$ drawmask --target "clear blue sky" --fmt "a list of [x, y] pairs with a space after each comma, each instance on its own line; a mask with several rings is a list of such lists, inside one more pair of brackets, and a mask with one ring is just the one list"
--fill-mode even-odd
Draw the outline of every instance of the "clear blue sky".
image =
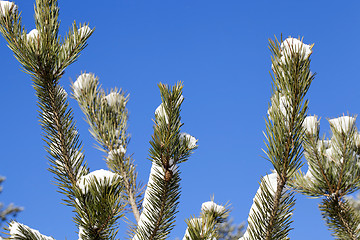
[[[180, 80], [184, 81], [183, 130], [199, 139], [199, 148], [187, 163], [182, 164], [182, 192], [177, 224], [169, 239], [183, 236], [186, 227], [184, 219], [200, 212], [201, 203], [209, 200], [213, 193], [217, 203], [231, 202], [231, 215], [237, 223], [245, 221], [261, 176], [270, 172], [271, 164], [263, 158], [265, 119], [270, 96], [271, 82], [269, 71], [271, 67], [268, 39], [281, 34], [294, 37], [303, 36], [306, 44], [314, 43], [311, 70], [318, 73], [307, 95], [310, 100], [309, 113], [321, 116], [321, 132], [329, 135], [329, 125], [326, 119], [336, 117], [345, 113], [356, 114], [360, 112], [359, 92], [360, 68], [360, 18], [358, 1], [268, 1], [172, 0], [100, 1], [86, 0], [60, 1], [61, 35], [66, 32], [73, 20], [90, 23], [96, 30], [79, 60], [68, 68], [61, 82], [68, 92], [70, 83], [83, 71], [92, 72], [99, 76], [104, 88], [120, 87], [130, 94], [129, 109], [130, 113], [129, 128], [132, 138], [128, 153], [134, 153], [140, 179], [146, 184], [151, 165], [147, 158], [155, 108], [160, 104], [160, 96], [157, 86], [159, 82], [173, 84]], [[73, 214], [70, 208], [60, 204], [62, 196], [51, 182], [53, 177], [47, 170], [48, 165], [38, 122], [36, 100], [30, 77], [19, 70], [20, 66], [6, 46], [6, 42], [0, 38], [0, 65], [2, 86], [0, 96], [2, 114], [0, 120], [2, 130], [0, 143], [2, 156], [0, 174], [7, 177], [0, 201], [24, 206], [26, 210], [17, 217], [19, 221], [57, 239], [77, 239], [76, 229], [72, 221]], [[297, 201], [290, 238], [295, 239], [331, 239], [317, 207], [319, 201], [296, 195]], [[102, 153], [92, 147], [95, 143], [88, 132], [84, 117], [74, 100], [70, 99], [84, 146], [86, 158], [92, 171], [106, 167]], [[17, 1], [27, 30], [34, 28], [33, 13], [33, 1]], [[121, 222], [119, 237], [123, 240], [126, 224]]]

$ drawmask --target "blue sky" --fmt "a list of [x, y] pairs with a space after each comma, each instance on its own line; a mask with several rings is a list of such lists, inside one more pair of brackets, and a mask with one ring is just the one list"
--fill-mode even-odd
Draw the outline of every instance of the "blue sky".
[[[360, 32], [360, 3], [356, 1], [341, 2], [337, 1], [235, 1], [191, 0], [111, 1], [104, 2], [90, 0], [60, 1], [61, 35], [65, 33], [73, 21], [90, 23], [96, 30], [79, 60], [68, 68], [60, 83], [70, 92], [70, 80], [74, 81], [82, 71], [93, 72], [98, 76], [104, 88], [120, 87], [130, 94], [129, 109], [130, 114], [129, 131], [132, 137], [128, 153], [134, 153], [140, 180], [147, 182], [151, 164], [147, 158], [154, 115], [154, 111], [161, 101], [157, 86], [159, 82], [173, 84], [180, 80], [184, 82], [184, 102], [182, 110], [183, 130], [199, 139], [199, 147], [187, 163], [181, 164], [182, 178], [182, 193], [176, 227], [169, 238], [182, 237], [186, 228], [185, 219], [200, 212], [201, 203], [209, 200], [213, 193], [217, 203], [231, 202], [231, 215], [237, 223], [245, 222], [261, 176], [270, 172], [271, 164], [263, 158], [265, 121], [271, 90], [269, 38], [284, 36], [303, 37], [306, 44], [314, 43], [311, 70], [317, 74], [307, 96], [310, 101], [309, 114], [316, 114], [321, 117], [321, 133], [329, 135], [329, 125], [326, 119], [336, 117], [347, 113], [357, 115], [360, 110], [359, 94], [360, 78], [359, 44]], [[52, 175], [47, 171], [48, 165], [38, 122], [36, 100], [30, 77], [19, 70], [20, 66], [6, 46], [6, 42], [0, 38], [0, 65], [2, 86], [0, 94], [2, 135], [0, 142], [2, 154], [0, 175], [7, 177], [0, 201], [24, 206], [25, 210], [16, 218], [21, 222], [57, 239], [77, 239], [76, 228], [72, 221], [73, 214], [69, 207], [61, 205], [61, 196], [52, 182]], [[298, 194], [290, 238], [295, 239], [331, 239], [317, 207], [319, 200], [308, 199]], [[70, 99], [84, 146], [86, 158], [92, 171], [106, 167], [103, 154], [94, 148], [95, 142], [88, 132], [84, 117], [75, 101]], [[21, 1], [15, 1], [22, 13], [24, 24], [29, 31], [34, 28], [33, 13], [33, 1]], [[127, 224], [121, 222], [118, 238], [124, 239]]]

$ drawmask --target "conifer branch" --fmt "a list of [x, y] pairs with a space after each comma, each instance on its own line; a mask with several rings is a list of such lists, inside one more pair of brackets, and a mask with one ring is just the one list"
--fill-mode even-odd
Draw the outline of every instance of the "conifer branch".
[[211, 201], [203, 203], [201, 209], [201, 213], [199, 218], [194, 217], [186, 220], [187, 228], [183, 240], [194, 240], [219, 239], [219, 229], [221, 224], [224, 223], [228, 216], [229, 210], [225, 207], [221, 205], [216, 204], [212, 199]]
[[9, 228], [8, 229], [10, 233], [11, 237], [11, 239], [24, 240], [54, 240], [54, 238], [46, 236], [42, 234], [37, 230], [32, 229], [29, 227], [23, 224], [13, 221], [9, 224]]
[[267, 148], [266, 155], [275, 168], [275, 173], [269, 175], [263, 178], [259, 189], [250, 212], [248, 221], [249, 225], [243, 239], [286, 239], [290, 230], [291, 216], [295, 202], [292, 194], [285, 187], [290, 177], [300, 168], [301, 164], [300, 160], [302, 156], [301, 146], [303, 133], [302, 124], [306, 114], [308, 102], [304, 99], [313, 77], [309, 70], [311, 46], [304, 44], [299, 39], [289, 38], [280, 44], [277, 40], [275, 42], [271, 40], [269, 46], [273, 54], [272, 61], [272, 69], [274, 74], [273, 81], [273, 93], [266, 123], [266, 130]]
[[274, 232], [275, 234], [274, 228], [276, 225], [276, 219], [280, 205], [280, 200], [282, 196], [282, 192], [284, 188], [285, 184], [285, 181], [280, 180], [280, 181], [278, 180], [277, 190], [275, 194], [274, 204], [270, 215], [268, 227], [265, 238], [266, 240], [270, 240], [273, 239]]
[[79, 239], [115, 239], [116, 233], [117, 220], [124, 216], [124, 209], [125, 205], [121, 197], [120, 197], [124, 188], [121, 176], [105, 170], [97, 170], [81, 178], [78, 184], [81, 189], [81, 193], [80, 198], [76, 200], [77, 208], [79, 213], [75, 221], [79, 223]]
[[[87, 171], [83, 164], [83, 155], [80, 153], [81, 145], [78, 140], [78, 135], [75, 129], [72, 112], [69, 108], [66, 98], [67, 94], [58, 84], [64, 69], [58, 69], [58, 54], [59, 50], [62, 46], [58, 38], [58, 34], [59, 24], [58, 19], [59, 9], [55, 0], [37, 0], [35, 8], [35, 21], [37, 28], [28, 34], [22, 26], [21, 19], [17, 11], [0, 18], [0, 30], [2, 34], [8, 42], [16, 57], [25, 69], [32, 77], [37, 96], [39, 100], [38, 105], [40, 109], [41, 123], [43, 129], [45, 133], [44, 140], [48, 145], [47, 149], [52, 166], [50, 170], [54, 174], [61, 192], [65, 193], [70, 200], [63, 200], [71, 205], [71, 203], [76, 197], [74, 191], [77, 179]], [[72, 59], [76, 59], [79, 53], [85, 45], [84, 39], [90, 36], [91, 32], [82, 36], [81, 43], [77, 50], [72, 53]], [[78, 41], [75, 41], [72, 45], [76, 45]], [[64, 51], [69, 50], [64, 47]]]
[[[103, 181], [102, 176], [92, 178], [88, 183], [85, 177], [88, 172], [81, 149], [81, 144], [74, 124], [72, 111], [68, 105], [66, 92], [59, 85], [59, 81], [64, 71], [64, 67], [76, 60], [80, 52], [86, 45], [86, 40], [93, 32], [86, 26], [81, 28], [70, 37], [71, 41], [61, 44], [58, 35], [59, 26], [57, 1], [38, 0], [36, 3], [35, 12], [36, 29], [27, 34], [22, 30], [21, 35], [19, 30], [15, 31], [13, 26], [6, 28], [8, 22], [13, 19], [19, 19], [17, 12], [1, 18], [1, 32], [9, 42], [23, 67], [32, 76], [40, 110], [41, 123], [44, 133], [44, 140], [48, 145], [47, 149], [52, 168], [50, 170], [55, 176], [59, 190], [68, 197], [64, 200], [67, 205], [74, 206], [77, 213], [75, 219], [80, 229], [79, 236], [84, 236], [90, 239], [109, 239], [115, 237], [114, 225], [116, 227], [116, 220], [123, 216], [122, 212], [124, 208], [120, 196], [123, 188], [117, 183]], [[91, 185], [87, 193], [79, 189], [81, 184]], [[16, 49], [19, 42], [25, 46], [25, 52]], [[15, 29], [20, 29], [21, 22], [17, 20]], [[60, 52], [66, 53], [67, 58], [62, 59]]]
[[322, 203], [319, 207], [322, 212], [324, 220], [325, 220], [328, 227], [334, 232], [333, 236], [334, 236], [338, 239], [355, 240], [359, 239], [360, 235], [359, 225], [360, 219], [359, 214], [349, 205], [347, 201], [338, 196], [334, 196], [323, 199]]
[[108, 156], [106, 160], [109, 168], [113, 171], [121, 175], [124, 183], [126, 194], [125, 198], [130, 205], [137, 223], [140, 218], [140, 212], [138, 208], [138, 194], [140, 190], [137, 186], [136, 181], [137, 176], [136, 169], [131, 157], [126, 157], [125, 155], [129, 139], [127, 132], [127, 125], [128, 113], [126, 106], [128, 99], [122, 91], [112, 90], [110, 94], [106, 95], [99, 85], [98, 79], [93, 74], [83, 73], [73, 85], [73, 96], [77, 101], [83, 112], [90, 127], [90, 132], [94, 138], [99, 144], [99, 149], [105, 152]]
[[180, 128], [182, 125], [180, 115], [180, 108], [183, 100], [182, 93], [182, 83], [179, 83], [171, 88], [166, 85], [160, 83], [159, 86], [162, 100], [162, 104], [156, 109], [155, 116], [154, 134], [151, 141], [150, 158], [152, 162], [152, 166], [148, 184], [145, 193], [143, 204], [143, 208], [133, 240], [142, 240], [165, 239], [174, 226], [176, 212], [180, 195], [180, 185], [179, 187], [180, 178], [178, 166], [179, 163], [187, 161], [192, 152], [196, 147], [196, 139], [187, 134], [180, 133]]
[[[115, 239], [117, 220], [125, 216], [126, 205], [130, 205], [138, 225], [133, 234], [133, 240], [151, 240], [166, 239], [174, 226], [180, 194], [180, 175], [179, 164], [188, 160], [193, 150], [197, 148], [196, 139], [188, 134], [180, 132], [181, 124], [182, 82], [172, 87], [159, 83], [162, 103], [156, 110], [149, 157], [152, 163], [148, 184], [142, 201], [142, 192], [137, 182], [136, 167], [131, 156], [125, 155], [130, 138], [127, 132], [128, 112], [126, 108], [128, 97], [120, 90], [114, 89], [106, 96], [94, 75], [83, 73], [73, 85], [74, 95], [85, 115], [90, 126], [90, 132], [99, 144], [99, 148], [107, 154], [106, 161], [110, 171], [100, 170], [89, 173], [73, 118], [73, 114], [67, 100], [67, 94], [59, 82], [66, 68], [77, 59], [80, 53], [86, 46], [86, 41], [93, 32], [87, 25], [74, 23], [65, 38], [61, 39], [59, 35], [59, 9], [56, 0], [36, 0], [35, 13], [35, 28], [28, 33], [22, 24], [16, 4], [0, 0], [0, 31], [25, 72], [31, 75], [38, 100], [40, 119], [52, 172], [60, 192], [66, 196], [63, 202], [75, 208], [76, 215], [74, 219], [79, 228], [79, 239]], [[289, 38], [282, 42], [269, 40], [272, 54], [273, 87], [271, 101], [266, 122], [266, 155], [274, 167], [274, 172], [262, 178], [249, 214], [247, 231], [241, 239], [288, 240], [293, 209], [295, 202], [294, 193], [289, 191], [288, 186], [292, 186], [299, 192], [314, 197], [324, 197], [320, 209], [326, 224], [337, 239], [360, 239], [360, 216], [346, 199], [346, 195], [354, 192], [360, 188], [360, 135], [356, 130], [355, 117], [345, 116], [329, 120], [333, 135], [330, 140], [319, 140], [318, 120], [314, 115], [306, 118], [308, 103], [305, 96], [314, 77], [310, 70], [310, 56], [313, 48], [298, 39]], [[218, 226], [228, 215], [225, 207], [208, 202], [203, 204], [201, 217], [187, 220], [186, 240], [205, 240], [218, 238]], [[33, 229], [13, 221], [8, 228], [12, 239], [43, 240], [54, 240]], [[305, 176], [300, 170], [303, 147], [309, 168]]]
[[359, 157], [356, 153], [358, 146], [359, 133], [357, 131], [355, 123], [355, 117], [345, 116], [329, 120], [331, 129], [333, 134], [330, 140], [319, 140], [319, 122], [316, 117], [311, 116], [306, 118], [304, 126], [306, 130], [304, 138], [304, 144], [305, 156], [308, 162], [308, 171], [305, 176], [301, 172], [296, 175], [291, 184], [296, 190], [306, 195], [317, 197], [323, 197], [322, 203], [319, 207], [328, 227], [338, 239], [358, 239], [360, 232], [359, 225], [360, 219], [359, 215], [344, 197], [349, 194], [359, 189], [358, 185], [360, 174]]
[[[278, 217], [281, 216], [287, 216], [285, 221], [289, 221], [288, 219], [292, 210], [288, 206], [293, 206], [294, 202], [290, 194], [286, 192], [285, 186], [289, 178], [293, 173], [299, 169], [302, 152], [301, 148], [302, 124], [307, 108], [307, 102], [303, 100], [313, 78], [310, 73], [309, 66], [309, 56], [311, 52], [310, 47], [308, 47], [297, 39], [288, 38], [280, 46], [279, 42], [270, 41], [270, 48], [274, 54], [273, 61], [273, 70], [275, 75], [274, 84], [275, 98], [272, 102], [272, 106], [269, 110], [269, 121], [267, 124], [267, 133], [269, 142], [267, 156], [274, 165], [275, 170], [277, 173], [277, 185], [272, 208], [269, 218], [269, 223], [267, 227], [265, 239], [282, 239], [287, 236], [290, 227], [283, 223], [284, 219]], [[280, 133], [274, 136], [273, 133]], [[286, 201], [287, 205], [283, 205]]]

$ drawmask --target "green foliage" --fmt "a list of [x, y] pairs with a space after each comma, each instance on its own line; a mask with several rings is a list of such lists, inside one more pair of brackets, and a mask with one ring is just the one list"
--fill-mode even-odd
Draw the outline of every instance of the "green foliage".
[[79, 238], [84, 239], [115, 239], [117, 231], [117, 220], [124, 216], [124, 209], [125, 205], [120, 196], [124, 187], [120, 177], [116, 177], [113, 179], [105, 179], [105, 182], [100, 182], [95, 176], [88, 186], [88, 189], [82, 194], [80, 198], [76, 200], [76, 207], [79, 213], [76, 219], [76, 221], [80, 223], [79, 234]]
[[93, 74], [83, 73], [73, 85], [73, 96], [78, 102], [82, 110], [86, 116], [86, 120], [90, 126], [90, 132], [94, 138], [99, 144], [98, 148], [108, 154], [106, 161], [109, 169], [118, 174], [122, 177], [125, 187], [123, 194], [124, 199], [131, 205], [136, 221], [139, 221], [140, 214], [139, 209], [141, 202], [141, 196], [142, 192], [136, 181], [137, 173], [132, 158], [125, 155], [129, 139], [127, 132], [128, 112], [126, 106], [129, 97], [125, 97], [123, 92], [115, 90], [111, 90], [110, 94], [106, 95], [104, 91], [100, 87], [98, 79]]
[[359, 239], [359, 231], [358, 227], [359, 227], [360, 218], [359, 214], [355, 209], [351, 207], [348, 202], [340, 197], [334, 196], [332, 197], [324, 198], [322, 202], [319, 207], [322, 212], [323, 217], [330, 230], [333, 232], [333, 236], [337, 239], [351, 240], [355, 239]]
[[324, 219], [329, 228], [337, 239], [358, 239], [360, 235], [360, 231], [358, 227], [360, 220], [359, 214], [347, 200], [346, 195], [350, 194], [359, 189], [358, 185], [360, 176], [359, 156], [357, 152], [358, 147], [356, 142], [358, 138], [358, 133], [355, 124], [355, 117], [344, 116], [335, 119], [329, 120], [331, 129], [333, 134], [330, 140], [319, 139], [318, 130], [314, 133], [308, 132], [304, 135], [304, 144], [305, 156], [308, 162], [309, 169], [306, 175], [301, 172], [296, 174], [291, 184], [297, 191], [312, 197], [322, 197], [323, 199], [320, 208]]
[[[166, 239], [174, 227], [180, 194], [180, 164], [187, 161], [197, 147], [195, 138], [181, 131], [181, 105], [183, 101], [181, 81], [172, 87], [159, 83], [162, 104], [156, 109], [152, 136], [150, 142], [149, 159], [153, 161], [148, 184], [144, 195], [138, 182], [134, 160], [126, 154], [130, 139], [127, 129], [128, 112], [126, 105], [128, 98], [121, 90], [113, 89], [106, 95], [94, 74], [83, 73], [72, 86], [73, 96], [78, 102], [90, 127], [90, 132], [98, 144], [98, 148], [107, 154], [106, 163], [111, 171], [100, 170], [89, 173], [67, 95], [59, 82], [66, 68], [79, 57], [93, 31], [87, 25], [74, 23], [64, 38], [59, 37], [59, 9], [56, 0], [37, 0], [35, 7], [35, 21], [36, 29], [27, 34], [16, 6], [11, 3], [5, 6], [4, 1], [0, 1], [0, 31], [25, 72], [31, 76], [38, 100], [41, 125], [52, 172], [60, 192], [65, 195], [63, 201], [75, 211], [74, 221], [79, 228], [79, 239], [116, 239], [118, 220], [126, 218], [127, 206], [130, 206], [137, 223], [136, 227], [131, 225], [130, 237], [134, 240]], [[292, 221], [291, 217], [295, 203], [294, 194], [290, 187], [310, 197], [323, 197], [320, 209], [328, 227], [337, 239], [358, 239], [360, 235], [360, 215], [345, 197], [359, 189], [360, 171], [359, 159], [360, 149], [360, 137], [355, 126], [355, 117], [343, 117], [329, 121], [333, 135], [331, 140], [320, 140], [315, 118], [309, 131], [307, 117], [308, 101], [304, 98], [315, 75], [310, 72], [310, 57], [313, 47], [302, 43], [299, 39], [289, 38], [282, 42], [269, 40], [272, 54], [272, 95], [266, 122], [266, 156], [274, 168], [274, 172], [263, 177], [248, 218], [248, 227], [242, 239], [288, 239]], [[188, 226], [184, 238], [188, 240], [222, 239], [232, 239], [233, 226], [224, 225], [228, 216], [227, 208], [211, 202], [203, 203], [200, 217], [186, 220]], [[11, 236], [16, 239], [52, 239], [22, 224], [11, 222], [9, 228]], [[305, 176], [300, 170], [303, 150], [310, 170]]]
[[[90, 173], [85, 162], [79, 135], [74, 124], [72, 111], [68, 104], [66, 92], [58, 83], [66, 67], [75, 61], [86, 45], [86, 41], [94, 31], [81, 24], [79, 30], [75, 22], [65, 38], [59, 37], [59, 9], [55, 0], [37, 0], [35, 8], [35, 21], [36, 29], [27, 34], [16, 6], [12, 3], [10, 8], [0, 15], [0, 30], [25, 71], [32, 76], [40, 110], [40, 122], [44, 132], [44, 140], [47, 144], [46, 148], [51, 165], [50, 171], [54, 174], [59, 191], [66, 196], [63, 202], [73, 207], [76, 214], [74, 221], [79, 226], [79, 239], [115, 239], [117, 220], [125, 216], [125, 208], [128, 203], [131, 207], [135, 218], [139, 223], [134, 238], [143, 239], [165, 239], [174, 225], [180, 193], [180, 179], [178, 165], [187, 160], [196, 146], [193, 139], [185, 134], [180, 133], [180, 107], [183, 100], [181, 82], [172, 88], [159, 83], [162, 100], [163, 115], [156, 114], [155, 119], [154, 134], [151, 141], [150, 157], [155, 170], [151, 174], [140, 219], [142, 194], [141, 187], [136, 184], [137, 173], [131, 157], [126, 156], [126, 150], [129, 139], [127, 132], [128, 113], [126, 107], [127, 98], [121, 91], [113, 90], [106, 96], [94, 75], [84, 73], [73, 85], [73, 96], [78, 102], [86, 117], [92, 135], [99, 144], [98, 148], [107, 153], [107, 164], [112, 173], [104, 170]], [[26, 239], [40, 239], [44, 236], [26, 226], [12, 222], [9, 229], [11, 234]]]
[[[85, 27], [77, 30], [75, 22], [72, 31], [70, 30], [67, 37], [62, 40], [58, 36], [59, 23], [58, 19], [59, 9], [56, 1], [37, 0], [35, 8], [35, 21], [37, 30], [34, 35], [27, 34], [21, 22], [20, 15], [17, 10], [13, 12], [7, 12], [4, 17], [0, 17], [0, 31], [7, 41], [10, 47], [26, 72], [32, 76], [40, 110], [40, 122], [44, 132], [44, 140], [47, 144], [47, 150], [51, 166], [50, 171], [54, 174], [59, 191], [66, 195], [65, 204], [73, 206], [76, 213], [75, 222], [83, 229], [81, 237], [91, 239], [107, 238], [113, 239], [116, 233], [114, 226], [117, 219], [122, 216], [123, 205], [119, 197], [122, 187], [110, 185], [115, 189], [107, 189], [107, 183], [98, 184], [101, 179], [93, 178], [89, 181], [90, 191], [86, 194], [79, 189], [79, 180], [88, 173], [78, 133], [74, 124], [72, 111], [67, 102], [67, 94], [59, 85], [59, 81], [66, 67], [75, 61], [86, 45], [86, 41], [93, 31]], [[21, 232], [25, 237], [29, 233], [20, 227]], [[29, 239], [38, 239], [30, 236]], [[108, 210], [105, 206], [110, 206]]]
[[267, 151], [264, 151], [268, 159], [274, 166], [275, 172], [263, 178], [258, 191], [254, 199], [254, 203], [250, 211], [248, 222], [248, 227], [243, 239], [286, 239], [291, 229], [291, 217], [295, 200], [293, 194], [285, 186], [295, 171], [297, 171], [301, 166], [302, 149], [301, 148], [303, 131], [302, 124], [306, 115], [308, 102], [305, 100], [305, 96], [314, 77], [310, 72], [310, 62], [311, 46], [305, 45], [297, 39], [289, 38], [280, 44], [277, 40], [275, 41], [270, 40], [269, 46], [272, 53], [273, 87], [273, 92], [266, 122], [266, 143]]
[[190, 219], [186, 220], [187, 226], [188, 226], [183, 240], [196, 240], [219, 239], [219, 232], [221, 224], [225, 222], [228, 216], [229, 212], [224, 206], [219, 205], [215, 204], [212, 199], [212, 201], [203, 203], [199, 219], [194, 217]]
[[144, 199], [142, 212], [135, 235], [133, 239], [166, 239], [169, 233], [174, 226], [177, 209], [179, 203], [178, 200], [180, 196], [180, 172], [177, 164], [187, 161], [191, 153], [197, 146], [190, 143], [191, 139], [183, 136], [180, 132], [181, 125], [180, 108], [183, 101], [182, 92], [183, 85], [180, 82], [171, 88], [164, 84], [159, 84], [162, 102], [155, 114], [154, 128], [154, 133], [150, 142], [151, 146], [149, 152], [152, 163], [152, 167], [147, 188]]

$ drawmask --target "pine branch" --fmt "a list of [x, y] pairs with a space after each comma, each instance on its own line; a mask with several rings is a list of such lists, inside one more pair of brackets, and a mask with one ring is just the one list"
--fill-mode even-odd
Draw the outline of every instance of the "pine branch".
[[332, 235], [338, 239], [350, 240], [354, 240], [359, 239], [360, 235], [360, 231], [359, 227], [360, 217], [358, 213], [351, 207], [347, 201], [338, 196], [334, 196], [323, 199], [322, 203], [319, 207], [322, 213], [324, 219], [326, 223], [330, 230], [331, 230], [335, 233]]
[[[22, 26], [21, 19], [17, 11], [0, 18], [0, 30], [2, 34], [8, 42], [16, 57], [22, 65], [25, 71], [31, 75], [34, 83], [34, 89], [39, 100], [38, 104], [40, 109], [41, 125], [45, 133], [44, 140], [48, 145], [47, 149], [52, 166], [51, 172], [55, 173], [55, 178], [60, 189], [67, 196], [69, 200], [64, 200], [67, 204], [71, 204], [75, 197], [74, 189], [76, 188], [76, 182], [79, 177], [87, 172], [86, 167], [83, 166], [83, 155], [80, 153], [81, 145], [78, 140], [79, 137], [75, 129], [72, 112], [68, 105], [65, 92], [58, 84], [64, 69], [60, 67], [58, 53], [62, 47], [64, 52], [69, 50], [60, 43], [58, 36], [59, 23], [58, 20], [59, 9], [57, 5], [57, 1], [37, 0], [35, 8], [35, 21], [37, 29], [28, 34]], [[89, 32], [80, 37], [70, 45], [78, 45], [77, 50], [69, 54], [74, 61], [77, 58], [79, 53], [85, 45], [85, 40], [90, 36], [91, 32]]]
[[10, 233], [11, 239], [24, 240], [54, 240], [54, 238], [46, 236], [42, 234], [37, 230], [32, 229], [27, 226], [23, 224], [18, 223], [14, 221], [12, 221], [9, 225], [9, 229], [8, 229]]
[[286, 238], [290, 230], [291, 216], [295, 202], [292, 194], [285, 187], [289, 179], [301, 166], [302, 151], [301, 147], [303, 131], [302, 124], [306, 114], [307, 108], [307, 102], [304, 98], [313, 79], [314, 75], [311, 74], [309, 68], [310, 62], [309, 57], [311, 53], [311, 46], [304, 44], [299, 39], [289, 38], [280, 44], [277, 40], [275, 42], [271, 40], [269, 46], [273, 54], [272, 61], [272, 69], [274, 74], [273, 81], [273, 93], [266, 123], [266, 144], [267, 148], [266, 155], [275, 168], [275, 173], [263, 179], [250, 212], [248, 228], [243, 238], [246, 239], [282, 239]]
[[359, 189], [358, 184], [360, 177], [359, 155], [356, 154], [358, 146], [357, 140], [359, 136], [355, 123], [355, 117], [345, 116], [341, 117], [329, 120], [331, 129], [333, 134], [330, 140], [319, 140], [319, 130], [311, 131], [311, 129], [320, 128], [317, 119], [311, 124], [305, 125], [306, 133], [304, 137], [304, 143], [305, 155], [309, 166], [308, 173], [304, 176], [301, 172], [297, 174], [291, 183], [296, 190], [306, 195], [316, 197], [323, 197], [322, 203], [319, 207], [325, 220], [329, 230], [333, 231], [333, 235], [339, 239], [358, 239], [360, 229], [358, 228], [360, 220], [359, 215], [351, 205], [345, 198], [347, 194], [350, 194]]
[[124, 216], [124, 209], [125, 205], [120, 196], [121, 196], [124, 186], [121, 176], [106, 170], [97, 170], [81, 178], [78, 183], [81, 193], [80, 198], [76, 199], [76, 207], [79, 213], [75, 220], [79, 223], [79, 239], [115, 239], [117, 231], [116, 228], [118, 225], [117, 220]]
[[200, 217], [196, 218], [186, 219], [187, 227], [183, 240], [202, 240], [215, 239], [219, 239], [220, 235], [219, 233], [221, 224], [224, 223], [228, 216], [229, 210], [225, 207], [221, 205], [217, 205], [212, 199], [212, 201], [206, 202], [202, 204]]
[[288, 233], [290, 229], [292, 209], [294, 205], [293, 193], [286, 193], [282, 195], [281, 202], [276, 205], [278, 205], [277, 212], [273, 213], [275, 206], [276, 195], [278, 187], [278, 174], [273, 173], [263, 177], [259, 188], [255, 196], [253, 204], [251, 207], [248, 220], [248, 227], [244, 235], [241, 239], [266, 239], [268, 236], [269, 229], [272, 229], [272, 235], [273, 239], [283, 239]]
[[[272, 209], [270, 216], [265, 239], [269, 240], [272, 239], [275, 234], [279, 234], [279, 233], [276, 228], [277, 226], [282, 224], [286, 226], [287, 224], [283, 224], [282, 219], [278, 219], [278, 215], [281, 215], [281, 210], [279, 209], [281, 206], [281, 198], [284, 198], [282, 194], [285, 185], [285, 181], [280, 180], [277, 184], [277, 190], [275, 194], [275, 197]], [[283, 227], [286, 233], [286, 234], [283, 235], [287, 235], [287, 232], [289, 228], [288, 225], [287, 228]]]
[[[267, 123], [268, 149], [267, 155], [270, 161], [272, 162], [277, 173], [277, 186], [269, 219], [269, 223], [267, 227], [265, 239], [282, 239], [286, 237], [290, 229], [289, 217], [295, 202], [289, 193], [286, 192], [285, 186], [289, 178], [293, 173], [299, 169], [301, 165], [300, 161], [302, 154], [301, 145], [302, 141], [301, 137], [303, 132], [302, 127], [302, 123], [307, 110], [307, 101], [303, 100], [313, 78], [309, 69], [309, 63], [306, 46], [297, 39], [288, 38], [280, 46], [279, 42], [270, 41], [270, 48], [274, 54], [273, 63], [273, 70], [275, 75], [274, 84], [275, 92], [272, 101], [272, 106], [269, 110], [269, 118]], [[287, 216], [285, 219], [279, 218], [279, 216]]]
[[170, 89], [168, 86], [160, 83], [159, 86], [161, 94], [162, 103], [157, 109], [155, 113], [155, 118], [154, 133], [151, 142], [150, 157], [152, 161], [152, 166], [148, 184], [145, 193], [143, 204], [143, 210], [140, 216], [140, 220], [133, 240], [140, 240], [165, 239], [174, 226], [176, 211], [177, 213], [178, 200], [180, 196], [180, 174], [178, 168], [178, 164], [187, 160], [191, 153], [196, 147], [196, 139], [186, 134], [180, 134], [180, 128], [182, 125], [180, 115], [180, 107], [183, 100], [182, 93], [182, 84], [179, 83]]
[[[116, 232], [114, 228], [116, 220], [122, 216], [123, 207], [118, 194], [122, 188], [115, 187], [118, 191], [110, 190], [106, 187], [101, 187], [102, 191], [96, 191], [94, 187], [87, 195], [79, 189], [79, 181], [88, 172], [81, 149], [81, 144], [74, 124], [72, 111], [68, 105], [66, 92], [59, 85], [59, 81], [64, 71], [64, 68], [76, 60], [80, 52], [86, 45], [86, 40], [93, 32], [87, 27], [83, 27], [75, 32], [70, 32], [64, 43], [60, 43], [58, 36], [59, 23], [58, 18], [59, 10], [57, 6], [57, 1], [37, 0], [35, 10], [36, 29], [27, 34], [21, 24], [21, 20], [17, 11], [10, 14], [6, 12], [5, 17], [0, 17], [1, 31], [23, 67], [32, 77], [37, 96], [39, 100], [38, 104], [40, 109], [41, 123], [44, 133], [44, 140], [48, 145], [47, 149], [52, 167], [50, 171], [55, 174], [56, 183], [60, 191], [66, 195], [65, 203], [75, 207], [77, 214], [75, 220], [85, 234], [79, 234], [92, 239], [114, 239]], [[95, 178], [90, 184], [96, 184], [97, 179]], [[106, 207], [102, 203], [111, 209], [105, 212]], [[29, 238], [34, 239], [30, 233]], [[100, 184], [96, 185], [100, 190]], [[92, 201], [86, 201], [89, 197]], [[103, 202], [98, 202], [99, 198]]]
[[90, 132], [94, 138], [100, 145], [98, 148], [108, 154], [106, 161], [110, 169], [122, 176], [125, 185], [126, 195], [125, 197], [130, 205], [137, 223], [140, 218], [140, 213], [138, 207], [138, 194], [139, 190], [136, 183], [137, 173], [131, 157], [126, 157], [125, 155], [128, 143], [130, 140], [127, 131], [128, 112], [126, 106], [128, 99], [120, 89], [119, 93], [116, 89], [111, 91], [111, 93], [105, 96], [104, 92], [99, 85], [98, 79], [92, 74], [84, 73], [78, 77], [77, 81], [73, 85], [73, 96], [78, 101], [79, 105], [86, 116], [86, 120], [90, 127]]

